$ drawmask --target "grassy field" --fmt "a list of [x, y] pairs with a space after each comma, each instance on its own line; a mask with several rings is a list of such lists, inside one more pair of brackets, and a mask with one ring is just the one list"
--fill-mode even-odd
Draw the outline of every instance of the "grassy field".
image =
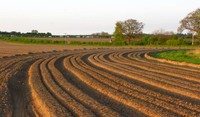
[[151, 56], [158, 58], [161, 58], [174, 61], [183, 62], [191, 63], [196, 64], [200, 64], [200, 55], [198, 54], [198, 50], [192, 50], [194, 51], [186, 50], [171, 50], [167, 51], [164, 51], [155, 53], [151, 53]]
[[39, 44], [56, 45], [73, 45], [77, 46], [75, 45], [88, 46], [109, 46], [113, 44], [108, 41], [110, 39], [82, 39], [78, 38], [78, 39], [69, 38], [65, 40], [66, 39], [60, 38], [61, 39], [55, 38], [31, 38], [15, 37], [0, 37], [0, 41], [12, 42], [16, 43], [27, 44]]
[[184, 48], [188, 49], [189, 48], [196, 48], [196, 46], [182, 45], [171, 46], [167, 45], [141, 45], [139, 44], [137, 39], [133, 42], [129, 44], [125, 42], [114, 42], [110, 43], [110, 39], [108, 38], [66, 38], [66, 41], [65, 38], [35, 38], [17, 37], [0, 37], [0, 41], [7, 42], [22, 44], [28, 44], [45, 45], [50, 45], [67, 46], [98, 46], [103, 47], [101, 46], [111, 47], [124, 47], [131, 46], [147, 47], [164, 48], [178, 48], [176, 49]]
[[28, 38], [31, 39], [48, 40], [61, 41], [74, 42], [72, 41], [86, 42], [109, 42], [110, 40], [110, 38], [56, 38], [52, 37], [54, 38]]

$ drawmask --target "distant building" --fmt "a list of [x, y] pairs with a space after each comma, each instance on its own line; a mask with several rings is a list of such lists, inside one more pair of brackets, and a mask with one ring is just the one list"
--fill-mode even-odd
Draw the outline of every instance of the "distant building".
[[77, 34], [76, 38], [80, 38], [82, 36], [78, 35]]

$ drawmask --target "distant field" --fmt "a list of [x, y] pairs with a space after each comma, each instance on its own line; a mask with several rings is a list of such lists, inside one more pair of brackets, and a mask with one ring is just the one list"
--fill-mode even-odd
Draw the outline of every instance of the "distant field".
[[[102, 46], [79, 46], [63, 45], [50, 45], [34, 44], [26, 44], [16, 43], [12, 43], [8, 42], [0, 41], [0, 58], [4, 56], [13, 56], [17, 54], [26, 54], [30, 52], [34, 52], [32, 53], [39, 52], [45, 52], [52, 51], [56, 50], [54, 51], [70, 50], [78, 49], [82, 49], [86, 48], [84, 49], [100, 48], [119, 48], [121, 47], [110, 46], [112, 47], [104, 46], [106, 47]], [[130, 48], [128, 45], [127, 47], [123, 47], [126, 48]]]
[[[66, 41], [70, 42], [73, 41], [87, 42], [109, 42], [110, 40], [110, 38], [66, 38]], [[64, 40], [65, 42], [65, 38], [30, 38], [33, 39], [38, 39], [51, 40], [58, 40], [56, 41], [61, 40], [63, 41]]]
[[41, 45], [39, 44], [54, 45], [65, 45], [72, 46], [70, 45], [87, 46], [110, 46], [114, 44], [110, 43], [111, 39], [101, 38], [65, 38], [67, 39], [63, 38], [41, 38], [19, 37], [0, 37], [0, 41], [16, 43], [25, 44], [37, 44]]
[[96, 47], [86, 46], [88, 47], [78, 46], [66, 46], [50, 45], [43, 45], [21, 44], [11, 43], [5, 42], [1, 42], [0, 40], [0, 58], [4, 56], [12, 56], [18, 54], [27, 54], [29, 52], [44, 52], [56, 50], [56, 51], [67, 50], [79, 49], [88, 48], [94, 48]]

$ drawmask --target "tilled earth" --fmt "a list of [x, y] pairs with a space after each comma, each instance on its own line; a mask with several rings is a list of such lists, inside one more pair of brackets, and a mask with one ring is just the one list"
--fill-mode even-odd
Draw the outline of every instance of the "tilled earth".
[[114, 117], [121, 116], [139, 117], [148, 116], [167, 116], [171, 117], [184, 116], [200, 116], [200, 68], [176, 65], [157, 61], [145, 57], [148, 52], [161, 51], [157, 49], [86, 49], [84, 50], [75, 50], [47, 52], [8, 57], [0, 59], [0, 116], [6, 117], [7, 116], [19, 117], [36, 116], [52, 117], [79, 116], [85, 117], [96, 116]]

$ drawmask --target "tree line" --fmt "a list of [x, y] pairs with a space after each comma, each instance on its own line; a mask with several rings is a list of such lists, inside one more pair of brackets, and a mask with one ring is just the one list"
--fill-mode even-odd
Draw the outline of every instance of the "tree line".
[[[195, 43], [195, 36], [197, 39], [200, 35], [200, 10], [198, 7], [198, 9], [188, 14], [185, 18], [180, 21], [180, 27], [177, 29], [178, 33], [179, 34], [175, 34], [172, 32], [155, 31], [153, 35], [147, 35], [143, 36], [141, 40], [137, 42], [140, 43], [142, 45], [152, 45], [150, 44], [157, 45], [167, 44], [172, 45], [179, 45], [188, 44], [191, 42], [187, 40], [188, 36], [188, 35], [185, 35], [181, 34], [184, 30], [188, 30], [189, 31], [189, 36], [192, 36], [192, 39], [191, 44], [194, 45]], [[136, 38], [136, 35], [143, 34], [142, 29], [143, 31], [144, 25], [144, 24], [134, 19], [130, 19], [123, 21], [119, 21], [115, 24], [114, 39], [114, 43], [124, 43], [131, 44], [132, 42], [136, 42], [133, 40], [138, 38]]]
[[0, 36], [3, 37], [40, 37], [38, 38], [48, 37], [63, 38], [112, 38], [113, 35], [106, 32], [101, 32], [93, 33], [90, 35], [53, 35], [49, 32], [45, 33], [38, 32], [37, 30], [33, 30], [30, 32], [24, 33], [13, 31], [12, 32], [0, 31]]
[[45, 33], [38, 32], [37, 30], [33, 30], [30, 32], [24, 33], [13, 31], [12, 32], [0, 31], [0, 36], [13, 37], [50, 37], [53, 35], [49, 32]]
[[[0, 31], [0, 36], [17, 37], [55, 37], [76, 38], [111, 38], [110, 42], [116, 45], [200, 45], [200, 41], [196, 40], [196, 39], [200, 37], [200, 9], [198, 9], [190, 13], [184, 18], [180, 21], [180, 27], [177, 29], [178, 33], [176, 34], [170, 31], [158, 30], [154, 31], [153, 34], [144, 34], [143, 31], [145, 24], [134, 19], [129, 19], [124, 21], [120, 21], [116, 22], [115, 26], [115, 30], [113, 34], [110, 34], [106, 32], [100, 32], [94, 33], [90, 35], [53, 35], [49, 32], [45, 33], [41, 33], [36, 30], [32, 30], [31, 32], [23, 33], [14, 31], [10, 32], [4, 32]], [[183, 30], [187, 30], [189, 34], [182, 34]], [[114, 41], [111, 39], [114, 38]]]

